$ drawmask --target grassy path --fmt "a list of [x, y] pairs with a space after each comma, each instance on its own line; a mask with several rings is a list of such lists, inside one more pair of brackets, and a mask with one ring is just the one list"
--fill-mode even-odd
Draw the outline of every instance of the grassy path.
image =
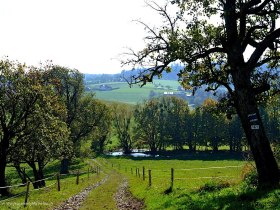
[[128, 183], [125, 177], [117, 171], [108, 167], [104, 164], [101, 163], [96, 160], [93, 160], [94, 164], [101, 166], [101, 173], [105, 174], [105, 178], [93, 185], [86, 188], [79, 193], [71, 197], [58, 207], [53, 210], [70, 209], [95, 210], [101, 210], [105, 209], [110, 210], [128, 210], [135, 209], [133, 210], [143, 209], [143, 203], [132, 196], [128, 189]]
[[77, 194], [71, 197], [61, 205], [58, 207], [53, 209], [56, 210], [73, 209], [79, 209], [79, 208], [84, 201], [87, 197], [89, 193], [89, 192], [98, 187], [102, 185], [108, 180], [108, 176], [104, 176], [106, 177], [102, 179], [102, 180], [93, 185], [86, 188], [84, 190]]

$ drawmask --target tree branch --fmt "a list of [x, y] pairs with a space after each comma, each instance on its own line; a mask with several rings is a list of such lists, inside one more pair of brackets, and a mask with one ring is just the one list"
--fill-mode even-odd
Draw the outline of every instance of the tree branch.
[[275, 40], [275, 39], [280, 37], [280, 29], [278, 29], [266, 36], [264, 40], [260, 42], [254, 51], [247, 63], [248, 67], [252, 69], [256, 66], [258, 61], [264, 52]]

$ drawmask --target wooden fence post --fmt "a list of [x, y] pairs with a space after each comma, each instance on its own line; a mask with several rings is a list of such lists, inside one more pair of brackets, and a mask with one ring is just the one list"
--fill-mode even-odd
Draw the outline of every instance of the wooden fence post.
[[57, 190], [60, 191], [60, 174], [58, 172], [57, 177]]
[[29, 192], [29, 190], [30, 182], [27, 182], [27, 185], [25, 198], [24, 207], [27, 207], [28, 198]]
[[78, 185], [79, 183], [79, 169], [77, 172], [76, 184]]
[[148, 170], [149, 178], [149, 186], [153, 185], [152, 184], [151, 170]]
[[145, 181], [145, 167], [143, 165], [143, 181]]
[[171, 168], [171, 188], [173, 188], [174, 180], [174, 168]]

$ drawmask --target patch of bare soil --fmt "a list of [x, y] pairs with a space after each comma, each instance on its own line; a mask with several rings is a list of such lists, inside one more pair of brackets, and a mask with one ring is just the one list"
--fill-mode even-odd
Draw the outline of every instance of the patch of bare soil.
[[121, 210], [140, 210], [144, 209], [144, 202], [134, 197], [133, 196], [129, 190], [128, 183], [126, 179], [124, 179], [115, 195], [116, 204], [118, 209]]

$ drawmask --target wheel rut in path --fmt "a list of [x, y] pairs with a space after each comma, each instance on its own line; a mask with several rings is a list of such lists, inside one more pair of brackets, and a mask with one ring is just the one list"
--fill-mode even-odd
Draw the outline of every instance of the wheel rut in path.
[[119, 187], [114, 197], [115, 199], [118, 210], [141, 210], [145, 208], [144, 202], [141, 200], [134, 197], [129, 190], [129, 187], [128, 182], [126, 178], [123, 178], [122, 182]]
[[91, 191], [96, 188], [100, 186], [106, 182], [108, 180], [109, 176], [110, 175], [106, 175], [102, 180], [84, 189], [84, 190], [77, 194], [71, 197], [62, 204], [59, 206], [53, 209], [54, 210], [75, 210], [79, 209], [79, 208], [84, 200], [85, 200], [90, 192]]

